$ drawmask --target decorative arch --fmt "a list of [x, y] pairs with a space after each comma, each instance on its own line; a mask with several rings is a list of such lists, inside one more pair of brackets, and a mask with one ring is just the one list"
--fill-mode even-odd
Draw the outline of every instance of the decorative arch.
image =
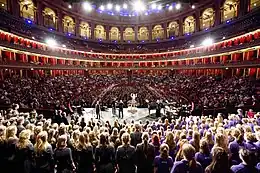
[[154, 26], [154, 27], [152, 31], [152, 40], [159, 39], [163, 39], [164, 35], [164, 30], [162, 26], [161, 25], [158, 25]]
[[213, 8], [208, 8], [204, 10], [200, 18], [200, 28], [201, 30], [205, 29], [210, 28], [214, 25], [215, 21], [215, 10], [214, 12]]
[[35, 13], [36, 9], [34, 4], [32, 0], [21, 0], [20, 3], [20, 16], [24, 18], [29, 19], [33, 21], [35, 20]]
[[195, 18], [193, 16], [189, 16], [187, 17], [186, 17], [183, 24], [184, 25], [183, 28], [184, 26], [183, 32], [184, 30], [184, 34], [189, 34], [195, 32]]
[[44, 26], [51, 28], [52, 28], [56, 29], [57, 27], [57, 17], [55, 12], [53, 12], [55, 11], [51, 9], [46, 7], [43, 11], [43, 14]]
[[105, 27], [101, 25], [97, 25], [95, 28], [94, 35], [96, 39], [100, 39], [105, 40], [106, 38], [106, 33], [104, 28]]
[[222, 8], [222, 17], [221, 15], [222, 22], [233, 19], [233, 18], [237, 17], [237, 14], [238, 4], [237, 0], [226, 0], [223, 5]]
[[250, 0], [250, 10], [252, 10], [258, 7], [260, 7], [260, 1], [258, 0]]
[[123, 35], [124, 42], [125, 41], [135, 41], [135, 33], [133, 29], [134, 28], [127, 27], [129, 28], [125, 28]]
[[112, 40], [118, 40], [116, 41], [120, 40], [120, 32], [118, 28], [119, 27], [112, 27], [110, 30], [109, 35], [109, 39]]
[[80, 29], [79, 27], [80, 35], [81, 37], [85, 37], [90, 38], [91, 36], [91, 30], [90, 26], [87, 22], [83, 22], [83, 20], [80, 24]]
[[174, 22], [169, 23], [167, 30], [167, 36], [168, 38], [173, 37], [175, 37], [179, 35], [179, 25], [177, 21], [172, 21]]
[[138, 33], [138, 39], [139, 41], [144, 40], [149, 40], [149, 32], [147, 27], [140, 27]]
[[64, 16], [63, 21], [63, 29], [65, 33], [70, 33], [74, 34], [75, 32], [75, 23], [73, 18], [69, 16]]

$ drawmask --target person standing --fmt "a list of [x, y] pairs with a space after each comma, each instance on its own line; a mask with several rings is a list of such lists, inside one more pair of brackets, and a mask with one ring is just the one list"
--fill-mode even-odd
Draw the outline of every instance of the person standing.
[[101, 109], [99, 101], [97, 101], [96, 106], [95, 104], [96, 114], [97, 118], [95, 119], [100, 119], [100, 113]]
[[115, 98], [112, 102], [112, 112], [113, 116], [116, 115], [116, 102]]
[[120, 100], [119, 105], [119, 119], [121, 117], [123, 120], [123, 109], [124, 105], [122, 100]]

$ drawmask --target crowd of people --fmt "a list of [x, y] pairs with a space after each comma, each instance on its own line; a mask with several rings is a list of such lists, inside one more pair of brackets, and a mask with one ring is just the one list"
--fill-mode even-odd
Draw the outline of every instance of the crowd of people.
[[50, 77], [28, 78], [23, 78], [17, 77], [7, 78], [0, 83], [0, 91], [1, 95], [0, 102], [3, 104], [18, 103], [20, 107], [31, 108], [63, 109], [68, 109], [68, 105], [80, 105], [84, 107], [93, 107], [98, 100], [103, 106], [111, 106], [112, 101], [115, 99], [124, 101], [125, 107], [131, 98], [131, 93], [137, 94], [137, 102], [140, 107], [147, 107], [147, 101], [155, 101], [159, 99], [177, 101], [178, 103], [177, 93], [181, 93], [183, 97], [196, 105], [200, 105], [206, 109], [216, 108], [239, 107], [258, 105], [258, 81], [247, 78], [241, 77], [224, 78], [209, 76], [190, 76], [181, 74], [171, 75], [135, 75], [129, 76], [125, 74], [119, 75], [99, 75], [79, 76], [64, 76]]
[[112, 124], [91, 119], [86, 122], [84, 118], [74, 121], [69, 122], [65, 119], [60, 119], [62, 111], [58, 111], [51, 119], [46, 119], [43, 115], [36, 112], [26, 113], [19, 112], [19, 106], [15, 106], [11, 109], [1, 111], [0, 122], [0, 162], [1, 172], [6, 173], [55, 173], [76, 173], [145, 173], [243, 173], [253, 173], [260, 172], [260, 113], [256, 113], [253, 117], [246, 117], [240, 108], [237, 114], [230, 114], [226, 119], [220, 114], [215, 118], [211, 116], [204, 116], [198, 117], [194, 116], [184, 117], [179, 117], [170, 121], [168, 119], [151, 122], [138, 122], [126, 120], [121, 123], [117, 120]]

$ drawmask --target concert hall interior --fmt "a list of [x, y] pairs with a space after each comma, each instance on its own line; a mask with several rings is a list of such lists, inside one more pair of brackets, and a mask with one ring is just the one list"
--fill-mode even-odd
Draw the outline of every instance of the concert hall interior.
[[0, 168], [3, 173], [167, 173], [251, 173], [260, 172], [260, 16], [260, 0], [0, 0]]

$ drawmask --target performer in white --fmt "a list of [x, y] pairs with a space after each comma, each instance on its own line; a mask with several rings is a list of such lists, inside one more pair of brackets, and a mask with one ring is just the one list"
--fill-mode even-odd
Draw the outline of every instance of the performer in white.
[[133, 114], [137, 112], [137, 108], [136, 110], [137, 106], [137, 104], [136, 97], [137, 99], [137, 94], [131, 93], [131, 95], [130, 95], [132, 99], [129, 101], [129, 104], [128, 111], [132, 113]]

